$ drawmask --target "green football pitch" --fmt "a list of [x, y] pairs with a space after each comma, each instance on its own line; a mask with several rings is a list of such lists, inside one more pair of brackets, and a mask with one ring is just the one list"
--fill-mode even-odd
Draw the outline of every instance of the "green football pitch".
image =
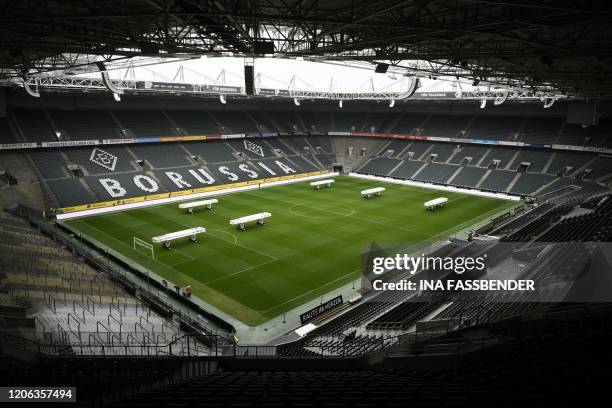
[[[331, 188], [312, 189], [307, 182], [303, 182], [223, 195], [212, 211], [201, 208], [189, 215], [175, 203], [68, 220], [63, 223], [74, 231], [134, 262], [176, 285], [191, 285], [193, 295], [213, 305], [249, 325], [257, 325], [360, 277], [361, 252], [370, 242], [387, 243], [428, 241], [447, 237], [454, 232], [483, 220], [513, 205], [507, 201], [377, 182], [344, 176], [337, 178]], [[171, 251], [155, 244], [155, 260], [146, 248], [133, 249], [133, 236], [150, 243], [152, 237], [196, 226], [204, 226], [208, 231], [200, 236], [197, 245], [184, 238], [173, 242]], [[228, 220], [264, 211], [273, 213], [264, 226], [248, 224], [244, 232], [230, 226]], [[444, 208], [431, 212], [424, 209], [423, 202], [445, 195], [450, 200]], [[382, 185], [387, 188], [382, 196], [367, 200], [360, 195], [361, 190]]]

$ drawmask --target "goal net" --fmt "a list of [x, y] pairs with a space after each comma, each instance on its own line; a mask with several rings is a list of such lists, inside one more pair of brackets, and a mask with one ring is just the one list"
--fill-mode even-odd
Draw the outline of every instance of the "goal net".
[[145, 241], [136, 237], [133, 237], [133, 249], [140, 252], [143, 248], [144, 248], [149, 255], [154, 259], [155, 259], [154, 254], [154, 247], [152, 244], [148, 243]]

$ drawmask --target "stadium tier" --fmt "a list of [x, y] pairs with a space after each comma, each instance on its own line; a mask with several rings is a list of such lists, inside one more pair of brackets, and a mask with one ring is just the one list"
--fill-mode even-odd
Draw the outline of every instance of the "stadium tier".
[[[51, 109], [13, 109], [0, 129], [4, 143], [39, 143], [30, 149], [0, 150], [0, 191], [11, 192], [1, 200], [12, 213], [1, 215], [0, 248], [10, 256], [0, 258], [0, 309], [3, 341], [39, 351], [45, 356], [181, 358], [202, 357], [238, 362], [269, 358], [295, 365], [295, 360], [344, 361], [365, 356], [380, 358], [388, 371], [361, 371], [353, 376], [341, 372], [332, 385], [358, 396], [358, 387], [344, 380], [385, 377], [410, 385], [419, 371], [397, 369], [393, 358], [424, 359], [422, 364], [435, 367], [429, 354], [463, 353], [464, 339], [456, 337], [514, 324], [525, 315], [549, 322], [575, 318], [575, 311], [564, 303], [570, 283], [603, 259], [588, 249], [541, 249], [552, 242], [608, 242], [612, 237], [610, 202], [611, 157], [594, 146], [606, 146], [607, 138], [575, 135], [580, 132], [556, 118], [410, 113], [246, 110], [242, 111], [140, 110], [65, 110]], [[481, 296], [454, 288], [443, 295], [422, 293], [414, 297], [400, 291], [378, 291], [363, 268], [369, 256], [396, 250], [389, 242], [415, 254], [461, 259], [486, 253], [490, 262], [484, 276], [497, 278], [509, 264], [523, 278], [540, 279], [547, 288], [538, 293], [487, 293]], [[320, 387], [309, 372], [251, 374], [231, 369], [196, 368], [201, 373], [170, 388], [115, 396], [111, 406], [147, 406], [152, 401], [200, 403], [184, 396], [196, 388], [210, 394], [204, 406], [221, 406], [231, 392], [263, 392], [262, 406], [300, 405], [305, 401], [280, 389], [306, 381]], [[389, 282], [452, 281], [447, 271], [424, 266], [415, 277], [409, 272], [394, 269]], [[533, 334], [509, 338], [492, 331], [479, 348], [533, 346]], [[404, 393], [394, 399], [403, 403], [417, 398]], [[457, 378], [473, 380], [473, 372], [465, 369]], [[444, 206], [430, 212], [432, 202], [444, 201]], [[442, 378], [428, 372], [429, 378], [438, 386]], [[474, 394], [488, 402], [487, 394], [475, 389]], [[159, 369], [164, 377], [178, 368]], [[319, 400], [331, 399], [328, 387]], [[109, 376], [109, 387], [122, 388]], [[473, 370], [485, 370], [481, 365], [466, 365]], [[551, 146], [575, 141], [577, 146]], [[185, 210], [192, 203], [203, 208]], [[459, 281], [477, 277], [467, 273]], [[135, 366], [134, 378], [143, 378]]]

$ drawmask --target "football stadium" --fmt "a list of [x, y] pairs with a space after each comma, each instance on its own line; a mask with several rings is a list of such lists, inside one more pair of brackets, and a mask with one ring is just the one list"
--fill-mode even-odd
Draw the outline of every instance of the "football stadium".
[[7, 405], [107, 407], [248, 407], [574, 406], [606, 394], [612, 355], [612, 57], [612, 6], [606, 2], [380, 1], [90, 1], [0, 2], [4, 21], [0, 38], [0, 403]]

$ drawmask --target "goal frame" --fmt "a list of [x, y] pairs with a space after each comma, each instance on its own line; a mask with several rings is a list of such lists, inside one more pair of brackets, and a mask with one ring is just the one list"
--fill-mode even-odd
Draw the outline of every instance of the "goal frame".
[[133, 249], [137, 251], [136, 246], [138, 245], [145, 248], [149, 249], [151, 251], [151, 255], [152, 259], [155, 259], [155, 255], [154, 246], [151, 244], [135, 236], [133, 238]]

